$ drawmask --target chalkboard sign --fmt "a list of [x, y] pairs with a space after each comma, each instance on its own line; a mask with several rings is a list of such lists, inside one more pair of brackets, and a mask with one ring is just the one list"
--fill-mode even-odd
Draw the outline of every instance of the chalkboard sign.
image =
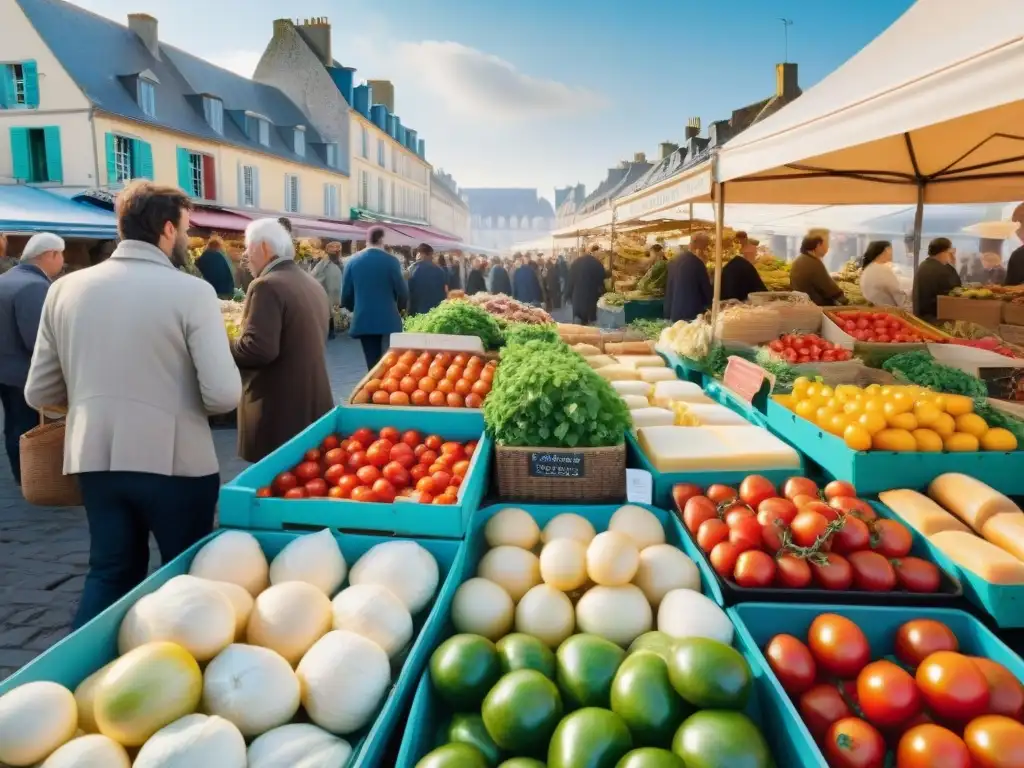
[[554, 453], [532, 452], [529, 458], [529, 475], [534, 477], [571, 478], [582, 478], [585, 474], [584, 453]]

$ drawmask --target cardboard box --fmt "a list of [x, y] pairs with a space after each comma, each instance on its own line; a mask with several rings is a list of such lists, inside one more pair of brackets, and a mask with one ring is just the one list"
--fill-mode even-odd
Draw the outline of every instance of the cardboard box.
[[1015, 304], [1011, 302], [1002, 302], [1002, 322], [1009, 325], [1024, 326], [1024, 305], [1020, 304]]
[[997, 329], [1002, 321], [1005, 302], [997, 299], [974, 299], [946, 296], [939, 296], [937, 303], [937, 316], [939, 320], [963, 321], [971, 322], [993, 330]]

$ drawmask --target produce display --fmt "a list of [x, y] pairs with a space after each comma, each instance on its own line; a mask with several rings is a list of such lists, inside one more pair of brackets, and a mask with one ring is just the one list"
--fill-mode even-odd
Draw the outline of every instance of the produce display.
[[842, 289], [846, 298], [850, 304], [857, 305], [870, 304], [864, 297], [860, 288], [860, 278], [862, 270], [859, 259], [851, 259], [845, 263], [839, 272], [831, 274], [838, 287]]
[[627, 324], [627, 328], [640, 334], [643, 338], [654, 341], [658, 340], [663, 330], [669, 326], [668, 320], [660, 319], [635, 319]]
[[832, 310], [825, 313], [840, 329], [858, 341], [870, 343], [916, 343], [945, 341], [945, 338], [936, 331], [930, 331], [923, 327], [912, 324], [899, 316], [888, 312], [874, 312], [866, 310]]
[[1001, 663], [961, 652], [961, 639], [944, 622], [928, 618], [914, 618], [899, 626], [894, 636], [885, 638], [884, 648], [872, 648], [863, 629], [842, 614], [822, 613], [813, 620], [804, 638], [779, 633], [763, 648], [768, 664], [792, 700], [831, 768], [1007, 768], [1024, 765], [1024, 685]]
[[832, 481], [822, 489], [807, 477], [791, 477], [780, 489], [763, 476], [749, 475], [737, 489], [720, 484], [703, 489], [690, 483], [673, 486], [673, 499], [683, 523], [720, 577], [740, 588], [816, 589], [835, 591], [938, 593], [941, 588], [940, 570], [929, 561], [911, 555], [912, 539], [909, 529], [898, 521], [879, 517], [869, 503], [857, 497], [854, 487], [845, 481]]
[[243, 531], [225, 531], [198, 550], [188, 574], [175, 577], [134, 604], [119, 627], [117, 658], [84, 680], [74, 691], [52, 682], [30, 682], [0, 696], [0, 765], [92, 768], [166, 768], [184, 766], [230, 768], [271, 768], [298, 764], [346, 766], [353, 752], [348, 739], [357, 740], [378, 714], [413, 636], [413, 617], [429, 609], [441, 575], [433, 555], [414, 541], [393, 540], [374, 546], [349, 566], [335, 535], [327, 530], [294, 538], [269, 562], [256, 538]]
[[550, 314], [540, 308], [520, 302], [504, 294], [477, 293], [471, 296], [462, 296], [460, 300], [482, 308], [487, 312], [495, 317], [508, 322], [538, 324], [549, 324], [554, 322]]
[[463, 443], [445, 440], [437, 435], [425, 436], [415, 430], [400, 432], [393, 427], [385, 427], [378, 432], [365, 428], [358, 429], [350, 436], [330, 435], [317, 447], [309, 448], [300, 464], [277, 475], [271, 485], [258, 489], [257, 496], [290, 499], [326, 498], [389, 504], [397, 499], [442, 505], [457, 504], [459, 490], [468, 472], [471, 458], [477, 446], [476, 440]]
[[560, 342], [561, 338], [556, 324], [552, 323], [543, 324], [518, 322], [508, 324], [503, 331], [505, 344], [511, 344], [522, 343], [533, 340], [551, 342]]
[[[402, 325], [406, 332], [474, 336], [479, 338], [486, 349], [498, 349], [503, 343], [502, 330], [494, 316], [482, 307], [468, 301], [458, 299], [446, 300], [426, 313], [407, 317]], [[546, 322], [552, 322], [549, 316]]]
[[654, 298], [659, 298], [664, 297], [667, 281], [668, 261], [663, 259], [655, 262], [643, 276], [639, 280], [636, 285], [636, 291], [646, 296]]
[[393, 350], [386, 354], [374, 373], [353, 396], [352, 403], [358, 405], [377, 405], [464, 408], [479, 409], [490, 392], [497, 367], [497, 361], [466, 353], [437, 352], [405, 350], [401, 352]]
[[243, 304], [232, 300], [219, 300], [220, 307], [225, 326], [229, 339], [236, 339], [241, 334], [242, 316]]
[[768, 349], [777, 356], [789, 363], [830, 362], [843, 362], [852, 359], [853, 355], [852, 350], [847, 349], [826, 340], [816, 334], [784, 334], [767, 345]]

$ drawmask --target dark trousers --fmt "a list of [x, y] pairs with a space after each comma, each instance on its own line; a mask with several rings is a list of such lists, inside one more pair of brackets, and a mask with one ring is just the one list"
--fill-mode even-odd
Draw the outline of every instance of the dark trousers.
[[329, 323], [328, 340], [334, 339], [336, 336], [336, 330], [334, 317], [332, 313], [329, 319]]
[[74, 623], [77, 629], [129, 592], [146, 577], [150, 558], [149, 536], [152, 531], [160, 552], [162, 563], [166, 564], [212, 531], [219, 486], [219, 474], [197, 477], [174, 477], [148, 473], [115, 471], [81, 473], [78, 477], [90, 530], [89, 570]]
[[366, 335], [368, 336], [359, 336], [368, 370], [372, 370], [377, 364], [383, 356], [389, 344], [390, 337], [386, 335]]
[[25, 400], [22, 387], [0, 383], [0, 403], [3, 407], [4, 419], [4, 437], [5, 447], [9, 460], [12, 473], [17, 484], [21, 485], [20, 444], [20, 437], [34, 427], [39, 425], [40, 421], [39, 413], [29, 406]]

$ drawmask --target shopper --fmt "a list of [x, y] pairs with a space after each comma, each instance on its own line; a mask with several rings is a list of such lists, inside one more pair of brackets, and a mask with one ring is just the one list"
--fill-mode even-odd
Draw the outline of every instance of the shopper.
[[486, 264], [483, 258], [479, 258], [473, 260], [472, 268], [467, 277], [466, 284], [466, 294], [471, 295], [487, 292], [486, 280], [484, 272]]
[[503, 294], [511, 296], [513, 292], [509, 273], [499, 257], [495, 257], [489, 277], [489, 292], [492, 294]]
[[409, 310], [411, 314], [421, 314], [429, 311], [445, 300], [448, 288], [448, 271], [433, 262], [433, 248], [426, 244], [420, 244], [416, 249], [416, 261], [411, 268], [408, 282], [409, 296]]
[[710, 241], [707, 233], [699, 232], [691, 236], [689, 248], [680, 246], [677, 256], [668, 264], [665, 300], [665, 316], [672, 323], [682, 320], [691, 321], [708, 310], [712, 306], [713, 290], [706, 266]]
[[330, 310], [328, 340], [336, 338], [336, 330], [334, 320], [334, 308], [340, 307], [343, 275], [340, 252], [341, 244], [334, 240], [327, 245], [324, 253], [314, 267], [311, 273], [326, 293]]
[[360, 340], [368, 369], [372, 370], [383, 355], [391, 333], [401, 332], [402, 326], [400, 312], [408, 304], [408, 292], [399, 261], [382, 248], [385, 230], [376, 226], [369, 231], [368, 247], [351, 258], [344, 273], [342, 297], [342, 306], [353, 313], [349, 334]]
[[215, 235], [210, 237], [204, 250], [195, 263], [196, 267], [204, 279], [213, 287], [216, 294], [222, 299], [232, 299], [234, 294], [234, 282], [233, 267], [227, 256], [223, 239]]
[[830, 275], [823, 261], [829, 250], [829, 239], [821, 234], [809, 234], [802, 239], [800, 254], [792, 265], [790, 273], [790, 290], [804, 292], [818, 306], [834, 306], [848, 303], [844, 293]]
[[571, 302], [574, 317], [581, 325], [588, 325], [597, 321], [597, 302], [604, 293], [604, 282], [606, 278], [606, 272], [602, 263], [597, 257], [598, 246], [594, 246], [591, 251], [575, 259], [569, 268], [565, 293], [566, 299]]
[[862, 271], [860, 281], [861, 292], [866, 300], [877, 306], [887, 306], [903, 308], [906, 302], [906, 294], [900, 287], [898, 278], [892, 267], [892, 244], [888, 241], [874, 241], [869, 244], [862, 258]]
[[164, 564], [211, 532], [219, 487], [218, 461], [207, 417], [233, 410], [241, 393], [239, 373], [233, 362], [216, 296], [208, 283], [178, 270], [188, 258], [189, 198], [179, 189], [136, 180], [119, 193], [115, 206], [121, 242], [111, 257], [100, 264], [65, 276], [51, 286], [44, 303], [36, 345], [25, 389], [25, 399], [34, 409], [67, 405], [64, 472], [78, 477], [90, 531], [90, 567], [74, 624], [76, 629], [135, 587], [148, 574], [150, 532], [154, 536]]
[[29, 406], [25, 399], [24, 391], [45, 298], [53, 280], [63, 270], [65, 245], [62, 238], [50, 233], [40, 233], [31, 237], [22, 252], [21, 263], [0, 276], [0, 402], [3, 406], [5, 447], [16, 484], [21, 485], [20, 448], [20, 436], [41, 422], [39, 414]]
[[553, 259], [547, 259], [544, 270], [544, 282], [546, 297], [546, 307], [547, 311], [552, 312], [561, 308], [563, 292], [557, 267], [557, 265]]
[[8, 253], [8, 242], [5, 234], [0, 233], [0, 274], [3, 274], [14, 267], [18, 262], [15, 258]]
[[543, 305], [543, 295], [541, 283], [534, 264], [530, 257], [525, 256], [522, 264], [513, 272], [513, 298], [524, 303], [539, 307]]
[[755, 266], [757, 260], [759, 241], [746, 237], [745, 233], [739, 233], [744, 235], [740, 247], [740, 254], [729, 261], [722, 269], [720, 298], [724, 300], [748, 301], [750, 293], [764, 292], [768, 290]]
[[1011, 220], [1018, 225], [1016, 236], [1022, 244], [1013, 251], [1008, 259], [1004, 284], [1008, 286], [1024, 284], [1024, 202], [1015, 208]]
[[943, 295], [948, 295], [953, 289], [961, 286], [960, 278], [955, 269], [955, 251], [949, 238], [940, 237], [932, 240], [927, 249], [928, 257], [920, 264], [914, 278], [913, 287], [913, 314], [926, 322], [935, 322], [937, 318], [937, 297]]

